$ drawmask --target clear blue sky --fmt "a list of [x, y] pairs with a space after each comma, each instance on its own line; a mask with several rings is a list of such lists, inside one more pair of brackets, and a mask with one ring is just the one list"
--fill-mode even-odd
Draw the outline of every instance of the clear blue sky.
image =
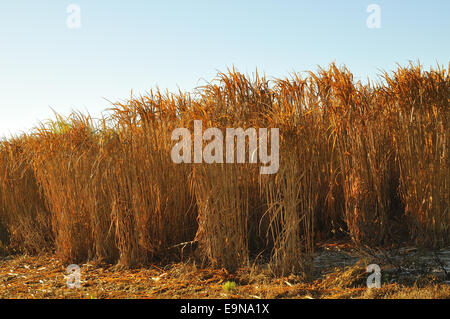
[[[52, 117], [52, 108], [59, 113], [68, 114], [73, 109], [88, 112], [95, 117], [111, 105], [105, 99], [113, 101], [127, 98], [132, 90], [141, 94], [157, 85], [162, 89], [177, 90], [191, 90], [201, 83], [200, 78], [211, 80], [218, 70], [223, 71], [234, 65], [242, 72], [251, 74], [257, 68], [268, 76], [285, 76], [294, 71], [316, 70], [317, 65], [325, 66], [334, 61], [339, 64], [345, 63], [358, 79], [375, 76], [379, 69], [392, 70], [397, 62], [405, 66], [409, 60], [419, 60], [425, 65], [448, 64], [450, 49], [450, 0], [415, 1], [411, 0], [357, 0], [328, 1], [322, 0], [235, 1], [195, 0], [185, 1], [52, 0], [3, 1], [0, 5], [0, 136], [27, 130], [42, 120]], [[69, 29], [66, 24], [67, 6], [73, 2], [81, 7], [81, 29]], [[369, 29], [366, 24], [368, 5], [373, 3], [381, 6], [381, 29]]]

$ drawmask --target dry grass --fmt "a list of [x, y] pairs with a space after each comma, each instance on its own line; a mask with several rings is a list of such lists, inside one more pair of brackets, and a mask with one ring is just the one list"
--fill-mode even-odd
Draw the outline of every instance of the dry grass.
[[99, 178], [99, 164], [97, 160], [99, 149], [99, 136], [90, 118], [79, 114], [74, 114], [66, 120], [59, 116], [57, 121], [44, 124], [36, 130], [35, 139], [26, 146], [33, 155], [32, 162], [36, 178], [41, 186], [50, 210], [57, 254], [65, 260], [78, 262], [95, 257], [109, 259], [115, 254], [114, 237], [108, 232], [110, 221], [110, 207], [107, 200], [101, 196]]
[[1, 142], [0, 147], [0, 239], [4, 251], [8, 245], [12, 251], [34, 253], [51, 250], [54, 243], [54, 234], [52, 230], [50, 213], [46, 206], [44, 196], [42, 195], [33, 170], [30, 163], [32, 155], [26, 151], [26, 145], [33, 142], [34, 138], [26, 136]]
[[388, 85], [386, 91], [390, 99], [390, 103], [395, 110], [393, 114], [395, 125], [395, 144], [400, 172], [400, 192], [405, 208], [411, 235], [418, 244], [439, 247], [445, 246], [450, 241], [450, 165], [448, 149], [450, 140], [449, 127], [450, 76], [448, 69], [438, 67], [436, 70], [424, 71], [420, 65], [415, 67], [403, 68], [399, 67], [392, 77], [385, 75]]
[[119, 263], [126, 266], [133, 266], [147, 263], [154, 258], [167, 257], [167, 248], [193, 239], [196, 229], [195, 205], [189, 182], [190, 166], [178, 165], [172, 162], [170, 155], [171, 131], [177, 127], [176, 114], [179, 103], [186, 102], [182, 100], [176, 101], [168, 97], [164, 97], [158, 93], [158, 96], [132, 99], [125, 104], [116, 104], [112, 121], [113, 128], [100, 152], [101, 161], [105, 167], [101, 180], [104, 195], [112, 204], [111, 212], [115, 230], [116, 240], [120, 253]]
[[333, 64], [329, 70], [320, 72], [320, 85], [324, 86], [323, 91], [330, 91], [334, 93], [326, 101], [331, 113], [332, 121], [345, 196], [345, 220], [351, 236], [354, 241], [360, 243], [368, 243], [372, 245], [386, 244], [389, 239], [389, 225], [393, 222], [392, 218], [396, 212], [393, 203], [396, 199], [396, 184], [395, 155], [392, 142], [389, 106], [379, 93], [380, 87], [363, 86], [359, 83], [354, 83], [352, 74], [345, 68], [339, 69]]
[[[132, 267], [158, 260], [178, 260], [186, 257], [185, 242], [198, 241], [197, 255], [216, 267], [235, 270], [259, 260], [269, 260], [272, 271], [281, 276], [293, 273], [309, 277], [315, 240], [349, 235], [356, 243], [367, 245], [389, 245], [412, 237], [416, 243], [426, 246], [443, 247], [450, 242], [448, 129], [450, 77], [446, 68], [424, 71], [418, 64], [384, 75], [384, 83], [363, 85], [354, 81], [349, 70], [331, 65], [328, 69], [271, 81], [260, 75], [246, 76], [233, 69], [190, 94], [163, 94], [157, 91], [116, 104], [105, 118], [96, 121], [77, 113], [65, 118], [60, 117], [37, 128], [28, 135], [3, 141], [0, 147], [0, 237], [3, 247], [35, 253], [55, 247], [58, 255], [66, 261], [77, 262], [96, 258]], [[204, 127], [231, 128], [280, 128], [280, 167], [278, 173], [271, 176], [259, 176], [259, 164], [174, 164], [169, 156], [172, 147], [171, 132], [178, 127], [192, 128], [194, 120], [202, 120]]]

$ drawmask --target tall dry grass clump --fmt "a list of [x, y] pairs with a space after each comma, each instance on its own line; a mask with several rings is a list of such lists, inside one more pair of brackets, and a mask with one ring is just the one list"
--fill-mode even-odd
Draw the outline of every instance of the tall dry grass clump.
[[33, 139], [33, 137], [23, 136], [13, 138], [8, 141], [2, 141], [0, 145], [0, 221], [1, 240], [3, 244], [13, 251], [32, 253], [36, 253], [42, 251], [49, 251], [53, 248], [54, 240], [54, 236], [51, 226], [51, 217], [46, 205], [33, 171], [30, 161], [30, 155], [26, 150], [26, 144]]
[[100, 157], [105, 169], [101, 177], [103, 193], [112, 203], [112, 216], [115, 227], [117, 245], [120, 252], [119, 263], [126, 266], [134, 266], [147, 263], [155, 258], [166, 258], [170, 247], [193, 239], [196, 231], [195, 205], [189, 182], [190, 166], [175, 164], [171, 158], [171, 133], [178, 125], [177, 116], [189, 101], [189, 97], [164, 95], [159, 92], [154, 95], [140, 98], [132, 98], [126, 103], [117, 103], [114, 108], [114, 112], [111, 119], [112, 132], [105, 137], [105, 141], [100, 153]]
[[232, 271], [240, 267], [249, 266], [250, 246], [253, 239], [251, 235], [257, 235], [258, 229], [254, 229], [254, 233], [251, 232], [251, 222], [257, 222], [252, 225], [257, 226], [258, 220], [251, 220], [253, 216], [258, 210], [256, 198], [259, 192], [257, 180], [258, 170], [245, 164], [213, 164], [208, 167], [202, 166], [194, 168], [195, 190], [198, 210], [199, 230], [196, 237], [204, 256], [208, 258], [212, 265], [225, 268]]
[[100, 136], [97, 132], [94, 124], [90, 117], [75, 113], [66, 119], [58, 115], [56, 120], [43, 125], [36, 130], [37, 139], [30, 141], [28, 147], [33, 156], [33, 165], [37, 179], [43, 190], [52, 215], [52, 224], [56, 239], [56, 252], [63, 259], [70, 262], [79, 262], [92, 258], [114, 261], [117, 255], [117, 249], [115, 245], [114, 233], [111, 223], [111, 205], [109, 200], [103, 196], [100, 178], [103, 169], [97, 159], [100, 149]]
[[298, 74], [294, 74], [291, 78], [277, 81], [274, 90], [275, 99], [269, 117], [273, 126], [279, 128], [281, 136], [280, 168], [277, 175], [266, 179], [265, 190], [268, 209], [267, 214], [270, 221], [270, 233], [274, 243], [271, 263], [274, 270], [277, 274], [301, 273], [306, 277], [311, 274], [315, 235], [319, 231], [330, 235], [331, 230], [339, 225], [342, 214], [336, 199], [339, 193], [336, 179], [338, 172], [338, 167], [334, 150], [330, 127], [330, 120], [327, 112], [320, 100], [320, 93], [317, 78], [311, 76], [303, 78]]
[[450, 241], [450, 163], [448, 150], [450, 141], [449, 126], [450, 120], [449, 115], [450, 83], [449, 70], [441, 67], [425, 72], [419, 64], [404, 68], [400, 67], [390, 76], [386, 74], [387, 92], [390, 98], [390, 102], [395, 109], [395, 147], [400, 168], [400, 193], [404, 204], [411, 236], [418, 244], [439, 247], [447, 246]]
[[245, 149], [245, 163], [238, 163], [237, 152], [238, 138], [233, 138], [234, 145], [232, 151], [234, 155], [233, 164], [225, 163], [229, 145], [225, 145], [227, 128], [240, 128], [244, 131], [251, 127], [257, 129], [268, 122], [264, 119], [264, 111], [271, 107], [270, 91], [266, 79], [256, 74], [253, 80], [233, 69], [226, 73], [219, 73], [218, 78], [200, 89], [198, 102], [194, 104], [188, 117], [202, 121], [205, 130], [211, 126], [220, 129], [224, 136], [223, 145], [222, 163], [208, 164], [194, 164], [193, 184], [195, 188], [195, 192], [198, 210], [198, 221], [199, 227], [196, 238], [199, 242], [200, 253], [215, 266], [224, 267], [230, 270], [249, 265], [250, 258], [257, 256], [266, 251], [270, 244], [266, 237], [268, 222], [262, 220], [266, 207], [259, 182], [259, 165], [249, 164], [250, 152], [250, 137], [246, 136], [243, 145]]
[[[17, 251], [37, 252], [55, 247], [58, 255], [67, 261], [74, 262], [95, 258], [131, 267], [158, 260], [179, 258], [187, 243], [198, 242], [198, 254], [214, 266], [232, 270], [249, 265], [254, 259], [267, 261], [276, 274], [298, 273], [307, 277], [311, 272], [315, 241], [349, 235], [357, 244], [386, 245], [411, 238], [418, 244], [436, 247], [449, 245], [449, 231], [449, 82], [448, 69], [423, 71], [420, 65], [400, 68], [378, 84], [357, 82], [345, 67], [339, 68], [333, 64], [327, 69], [270, 81], [263, 76], [246, 76], [233, 69], [219, 74], [216, 80], [196, 89], [193, 93], [163, 94], [158, 91], [115, 104], [108, 115], [98, 121], [78, 113], [41, 125], [29, 135], [0, 142], [0, 241]], [[261, 162], [250, 163], [250, 154], [259, 155], [262, 150], [261, 136], [250, 153], [251, 139], [247, 135], [241, 145], [245, 150], [245, 159], [236, 163], [238, 139], [234, 136], [234, 157], [232, 163], [174, 163], [171, 155], [173, 146], [172, 133], [176, 128], [188, 128], [192, 135], [195, 120], [202, 120], [203, 132], [208, 128], [217, 128], [224, 134], [222, 161], [226, 162], [226, 135], [229, 128], [280, 129], [279, 169], [274, 175], [260, 175]], [[211, 142], [202, 138], [202, 149]]]
[[357, 243], [376, 245], [386, 243], [389, 237], [390, 232], [389, 228], [396, 198], [396, 186], [395, 155], [392, 148], [391, 125], [391, 109], [383, 103], [377, 93], [377, 88], [368, 84], [364, 86], [360, 83], [355, 83], [352, 74], [345, 68], [338, 69], [333, 63], [328, 70], [320, 70], [318, 80], [324, 93], [322, 100], [331, 116], [334, 143], [339, 157], [340, 176], [344, 191], [345, 219], [348, 230], [353, 240]]

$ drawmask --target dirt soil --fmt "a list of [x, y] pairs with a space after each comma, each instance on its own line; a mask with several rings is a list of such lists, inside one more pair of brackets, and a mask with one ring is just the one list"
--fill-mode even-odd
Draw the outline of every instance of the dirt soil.
[[[356, 249], [347, 244], [332, 243], [320, 245], [314, 260], [314, 272], [310, 280], [306, 281], [299, 276], [275, 277], [266, 263], [248, 268], [243, 268], [232, 275], [223, 269], [203, 268], [190, 261], [162, 266], [153, 265], [138, 269], [124, 269], [116, 266], [93, 262], [81, 265], [81, 288], [69, 288], [67, 284], [68, 278], [67, 265], [53, 255], [47, 254], [36, 256], [10, 256], [0, 258], [0, 298], [85, 298], [89, 299], [106, 298], [177, 298], [189, 299], [210, 298], [238, 298], [261, 299], [286, 298], [415, 298], [450, 299], [450, 248], [432, 252], [411, 247], [386, 251], [376, 251]], [[366, 283], [367, 278], [366, 267], [370, 263], [376, 263], [381, 267], [382, 279], [382, 287], [369, 289]]]

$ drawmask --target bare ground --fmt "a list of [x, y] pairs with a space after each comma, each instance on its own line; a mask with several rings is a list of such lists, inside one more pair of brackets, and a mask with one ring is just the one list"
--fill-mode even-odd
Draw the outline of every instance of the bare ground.
[[[434, 252], [410, 247], [388, 251], [357, 250], [346, 244], [323, 244], [315, 255], [313, 277], [307, 283], [299, 276], [291, 276], [278, 278], [273, 275], [268, 266], [264, 264], [242, 269], [232, 275], [223, 269], [202, 268], [193, 262], [176, 263], [164, 266], [153, 265], [138, 269], [125, 269], [115, 266], [92, 262], [81, 265], [81, 288], [67, 288], [67, 265], [53, 255], [47, 254], [36, 256], [8, 256], [0, 259], [0, 298], [85, 298], [89, 299], [106, 298], [184, 298], [188, 299], [211, 298], [247, 298], [252, 299], [295, 298], [393, 298], [450, 299], [450, 248]], [[382, 270], [382, 288], [368, 289], [366, 283], [367, 277], [366, 266], [370, 263], [378, 263]], [[225, 282], [234, 282], [236, 286], [226, 289]]]

